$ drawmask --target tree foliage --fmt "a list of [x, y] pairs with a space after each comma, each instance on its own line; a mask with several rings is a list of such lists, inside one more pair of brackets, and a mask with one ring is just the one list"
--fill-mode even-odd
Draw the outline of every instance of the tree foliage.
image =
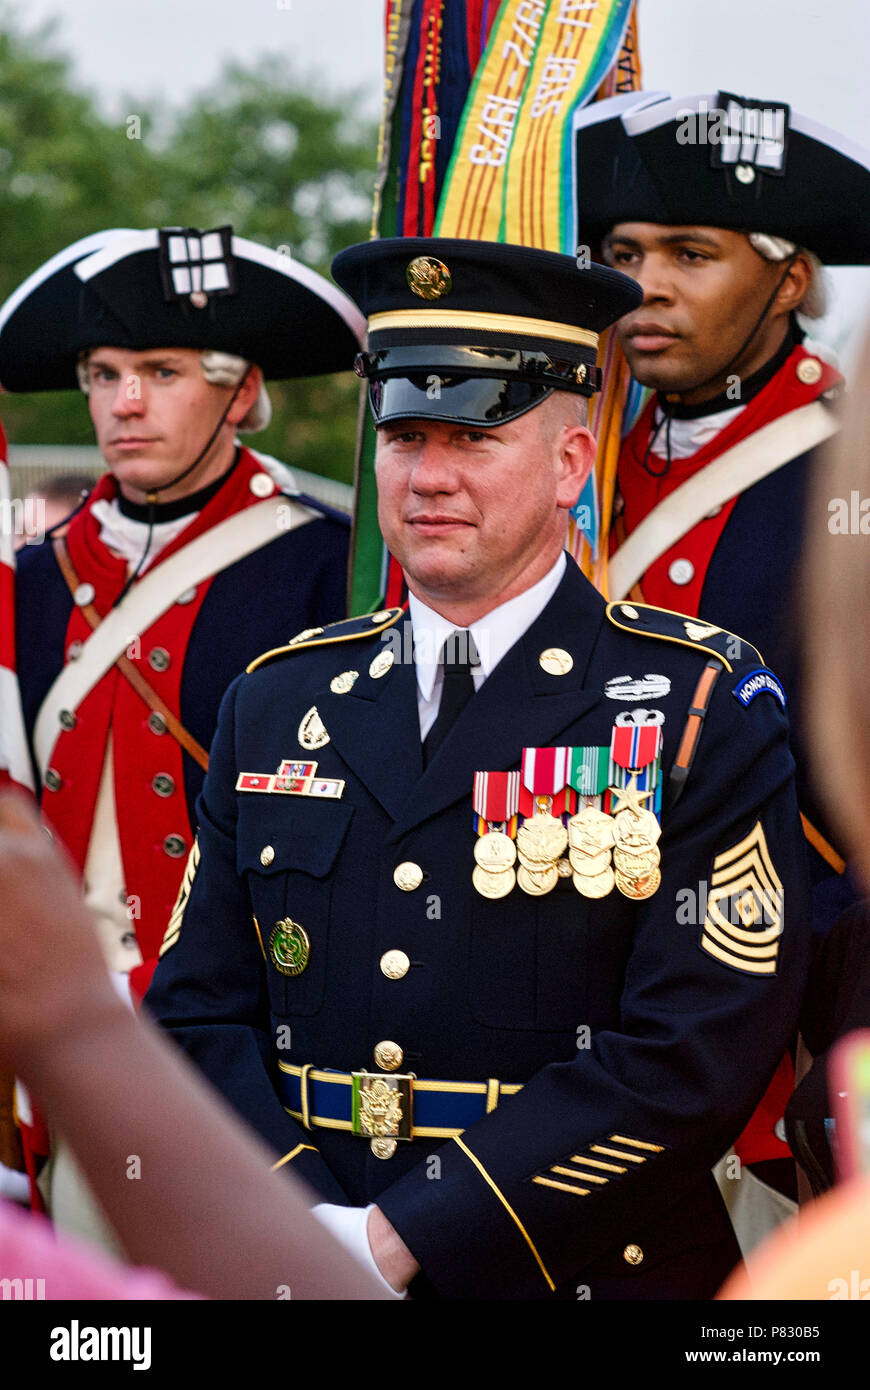
[[[0, 298], [4, 299], [30, 272], [73, 240], [105, 227], [171, 225], [207, 227], [231, 223], [237, 233], [293, 255], [325, 274], [336, 250], [368, 235], [376, 140], [373, 123], [360, 117], [358, 97], [331, 100], [299, 83], [286, 59], [273, 55], [248, 68], [230, 64], [215, 84], [171, 117], [131, 98], [130, 116], [113, 122], [102, 115], [92, 94], [76, 87], [69, 60], [56, 49], [52, 25], [25, 36], [10, 8], [0, 5]], [[358, 396], [355, 377], [346, 374], [270, 385], [275, 411], [271, 427], [250, 442], [300, 467], [351, 482]], [[92, 435], [85, 403], [71, 392], [5, 397], [1, 411], [10, 441], [21, 443], [90, 443]]]

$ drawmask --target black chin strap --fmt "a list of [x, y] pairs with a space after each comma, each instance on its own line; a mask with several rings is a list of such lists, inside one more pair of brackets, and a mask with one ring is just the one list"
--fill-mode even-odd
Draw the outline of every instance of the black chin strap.
[[175, 486], [189, 476], [208, 454], [225, 422], [228, 414], [237, 399], [253, 368], [253, 364], [249, 364], [234, 390], [232, 395], [207, 441], [193, 461], [176, 476], [158, 488], [149, 490], [145, 497], [148, 508], [148, 529], [144, 550], [134, 570], [130, 575], [113, 605], [115, 609], [120, 605], [132, 585], [141, 573], [150, 551], [153, 538], [157, 507], [160, 493]]
[[[663, 400], [659, 402], [663, 413], [662, 418], [652, 431], [641, 462], [643, 467], [651, 477], [658, 478], [665, 476], [669, 472], [672, 462], [670, 437], [672, 416], [669, 407], [669, 396], [678, 401], [681, 393], [666, 393]], [[799, 253], [797, 251], [788, 257], [782, 275], [765, 303], [750, 332], [738, 349], [722, 367], [718, 367], [705, 379], [690, 389], [695, 390], [702, 388], [719, 377], [727, 374], [729, 368], [745, 354], [766, 318]], [[666, 461], [663, 469], [653, 470], [649, 461], [657, 438], [663, 424], [665, 425]]]

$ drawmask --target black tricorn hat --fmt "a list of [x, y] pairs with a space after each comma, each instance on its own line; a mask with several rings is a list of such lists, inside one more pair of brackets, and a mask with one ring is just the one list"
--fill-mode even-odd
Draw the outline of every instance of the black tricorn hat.
[[224, 351], [258, 364], [267, 379], [282, 379], [350, 369], [364, 334], [364, 322], [355, 307], [335, 286], [294, 258], [235, 235], [228, 226], [206, 231], [183, 228], [102, 231], [71, 245], [33, 273], [0, 308], [0, 383], [6, 391], [52, 390], [77, 387], [76, 362], [81, 352], [98, 347], [117, 347], [137, 351], [169, 347]]
[[676, 226], [700, 225], [776, 235], [806, 248], [828, 265], [870, 263], [870, 153], [836, 132], [800, 114], [781, 101], [751, 99], [725, 92], [671, 99], [666, 92], [634, 92], [592, 104], [575, 116], [575, 186], [578, 242], [596, 250], [615, 223], [637, 221]]
[[501, 243], [442, 238], [392, 238], [359, 243], [339, 253], [331, 265], [335, 279], [358, 304], [368, 320], [368, 351], [357, 358], [357, 373], [369, 379], [372, 408], [377, 422], [406, 417], [425, 417], [496, 426], [525, 412], [556, 388], [590, 396], [600, 387], [597, 363], [598, 333], [639, 304], [642, 296], [636, 282], [618, 272], [554, 252]]

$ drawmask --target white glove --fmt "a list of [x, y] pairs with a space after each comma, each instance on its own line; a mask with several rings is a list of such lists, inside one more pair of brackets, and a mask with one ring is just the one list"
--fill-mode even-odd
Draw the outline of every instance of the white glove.
[[358, 1262], [375, 1275], [396, 1300], [407, 1299], [407, 1291], [399, 1293], [384, 1279], [373, 1256], [367, 1233], [368, 1218], [374, 1204], [364, 1207], [346, 1207], [333, 1204], [321, 1203], [312, 1208], [312, 1213], [330, 1233]]

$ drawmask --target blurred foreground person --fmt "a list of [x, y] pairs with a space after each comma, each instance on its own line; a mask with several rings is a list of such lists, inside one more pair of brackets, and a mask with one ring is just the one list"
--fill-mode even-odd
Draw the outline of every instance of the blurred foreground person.
[[65, 531], [63, 524], [78, 507], [94, 485], [95, 479], [86, 473], [59, 473], [45, 478], [39, 486], [28, 493], [23, 500], [23, 510], [25, 526], [15, 539], [15, 548], [19, 549], [28, 544], [41, 543], [47, 532], [52, 531], [54, 535], [62, 535]]
[[[870, 838], [865, 817], [855, 812], [870, 803], [870, 725], [866, 697], [870, 675], [870, 568], [867, 545], [870, 507], [870, 337], [866, 339], [841, 432], [816, 472], [807, 514], [808, 562], [804, 604], [808, 656], [806, 672], [809, 721], [817, 773], [831, 817], [852, 856], [865, 893], [870, 893]], [[843, 917], [824, 946], [820, 972], [828, 985], [825, 993], [812, 988], [804, 1009], [806, 1036], [820, 1051], [789, 1104], [786, 1123], [790, 1141], [814, 1193], [825, 1191], [835, 1176], [831, 1136], [836, 1134], [834, 1089], [828, 1066], [830, 1045], [853, 1030], [870, 1027], [870, 958], [866, 903]], [[829, 1298], [841, 1296], [830, 1282], [855, 1269], [870, 1277], [866, 1259], [870, 1245], [870, 1186], [864, 1177], [810, 1205], [793, 1227], [761, 1251], [748, 1276], [727, 1284], [723, 1298]]]
[[[137, 1019], [119, 999], [107, 975], [92, 924], [70, 868], [42, 832], [32, 811], [19, 796], [0, 795], [0, 1060], [16, 1069], [62, 1130], [132, 1262], [161, 1271], [181, 1287], [220, 1299], [390, 1298], [308, 1214], [309, 1197], [300, 1183], [268, 1173], [268, 1151], [236, 1122], [223, 1105], [145, 1019]], [[45, 1298], [178, 1298], [180, 1291], [152, 1273], [115, 1266], [80, 1245], [48, 1245], [42, 1227], [0, 1202], [0, 1278], [16, 1281], [41, 1273]]]

